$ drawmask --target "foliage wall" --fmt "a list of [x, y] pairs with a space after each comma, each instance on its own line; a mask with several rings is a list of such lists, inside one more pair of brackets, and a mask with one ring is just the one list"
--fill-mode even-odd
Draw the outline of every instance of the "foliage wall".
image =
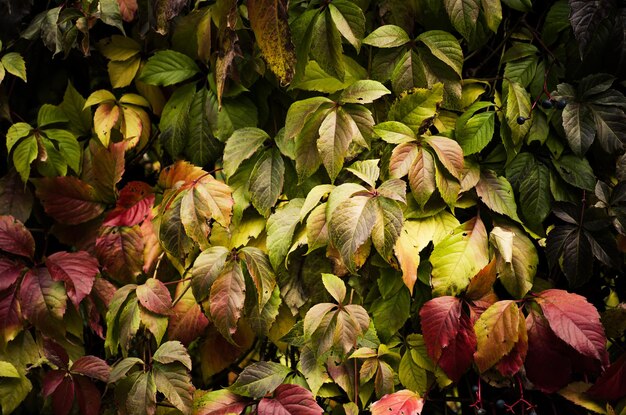
[[626, 247], [626, 97], [626, 6], [617, 0], [311, 0], [48, 0], [0, 0], [0, 135], [3, 139], [0, 187], [0, 405], [3, 413], [274, 414], [462, 414], [626, 414], [626, 399], [626, 282], [622, 272]]

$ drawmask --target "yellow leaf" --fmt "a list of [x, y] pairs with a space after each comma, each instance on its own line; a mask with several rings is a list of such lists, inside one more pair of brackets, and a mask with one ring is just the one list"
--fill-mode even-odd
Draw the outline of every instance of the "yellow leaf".
[[122, 88], [128, 86], [132, 82], [140, 67], [141, 59], [137, 56], [136, 56], [124, 61], [110, 61], [107, 66], [111, 84], [113, 88]]
[[116, 104], [107, 102], [100, 105], [95, 112], [94, 117], [94, 128], [97, 136], [101, 142], [106, 147], [108, 147], [112, 128], [116, 126], [120, 117], [120, 109]]

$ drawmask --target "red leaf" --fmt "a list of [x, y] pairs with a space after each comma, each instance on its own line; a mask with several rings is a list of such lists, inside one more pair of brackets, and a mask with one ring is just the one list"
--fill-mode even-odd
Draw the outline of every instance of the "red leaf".
[[[174, 306], [169, 320], [168, 331], [168, 338], [171, 340], [178, 340], [186, 346], [202, 334], [209, 323], [207, 317], [205, 316], [189, 289], [185, 294]], [[185, 288], [183, 283], [179, 283], [176, 292], [176, 298], [180, 295]]]
[[103, 225], [108, 226], [133, 226], [140, 223], [149, 217], [154, 203], [155, 197], [150, 186], [144, 182], [134, 181], [128, 183], [120, 192], [115, 208], [106, 215]]
[[43, 178], [30, 180], [36, 185], [36, 194], [43, 204], [46, 212], [56, 220], [61, 223], [70, 225], [83, 223], [95, 218], [102, 214], [105, 208], [93, 187], [77, 178], [70, 176], [65, 177]]
[[55, 415], [67, 415], [71, 410], [73, 405], [75, 389], [73, 379], [69, 376], [65, 376], [57, 387], [52, 395], [52, 405]]
[[93, 383], [92, 381], [82, 376], [75, 376], [73, 380], [77, 383], [76, 394], [81, 415], [100, 415], [101, 398], [101, 394], [97, 387]]
[[319, 406], [310, 391], [298, 385], [288, 384], [282, 384], [275, 390], [273, 398], [263, 398], [258, 405], [258, 415], [283, 415], [318, 415], [323, 413], [323, 409]]
[[42, 392], [44, 397], [50, 396], [58, 387], [64, 379], [67, 373], [65, 370], [53, 370], [45, 373], [42, 385]]
[[69, 361], [69, 357], [65, 349], [60, 345], [54, 341], [50, 339], [44, 339], [44, 354], [47, 359], [53, 364], [59, 368], [67, 369]]
[[548, 323], [542, 316], [535, 312], [532, 312], [527, 316], [526, 321], [528, 336], [528, 351], [525, 362], [526, 375], [536, 388], [546, 393], [552, 393], [557, 391], [569, 383], [570, 377], [572, 372], [571, 363], [567, 351], [567, 345], [555, 335], [549, 327]]
[[587, 392], [590, 395], [599, 399], [611, 401], [617, 401], [626, 395], [626, 353], [624, 353], [617, 361], [613, 362], [605, 372]]
[[134, 20], [135, 14], [138, 8], [137, 0], [118, 0], [120, 11], [123, 21], [130, 22]]
[[385, 395], [379, 400], [373, 403], [370, 408], [372, 415], [381, 415], [385, 414], [390, 415], [420, 415], [424, 405], [424, 400], [417, 394], [411, 391], [405, 389], [391, 394]]
[[104, 306], [108, 308], [109, 305], [116, 291], [115, 286], [108, 281], [102, 278], [97, 277], [95, 280], [92, 291], [92, 296], [94, 296], [102, 302]]
[[603, 327], [600, 322], [600, 317], [596, 308], [579, 295], [556, 289], [550, 289], [540, 293], [536, 300], [540, 306], [553, 332], [561, 339], [583, 355], [599, 360], [605, 366], [608, 362], [608, 355], [605, 348], [606, 340]]
[[65, 313], [67, 299], [65, 291], [62, 284], [53, 280], [46, 268], [39, 267], [28, 271], [24, 276], [20, 288], [19, 296], [21, 307], [25, 317], [38, 328], [45, 332], [52, 333], [64, 332], [64, 326], [62, 322], [62, 318]]
[[144, 245], [140, 227], [136, 225], [132, 227], [102, 227], [100, 235], [96, 241], [96, 254], [100, 262], [113, 279], [125, 283], [130, 283], [135, 282], [136, 276], [142, 272], [143, 260], [143, 253]]
[[4, 257], [0, 257], [0, 291], [5, 290], [15, 283], [20, 276], [24, 267], [24, 265], [20, 263]]
[[136, 292], [137, 297], [142, 306], [151, 311], [157, 314], [165, 315], [169, 314], [172, 306], [172, 300], [169, 292], [167, 288], [160, 280], [153, 278], [148, 278], [144, 284], [137, 287]]
[[106, 382], [108, 381], [109, 375], [111, 370], [108, 364], [103, 360], [94, 356], [82, 356], [74, 362], [71, 368], [71, 372], [74, 373], [83, 375]]
[[46, 259], [46, 265], [53, 279], [57, 281], [61, 281], [65, 282], [67, 294], [77, 308], [84, 298], [91, 292], [96, 276], [99, 272], [98, 263], [96, 259], [86, 252], [80, 251], [75, 253], [61, 252], [55, 253]]
[[11, 216], [0, 216], [0, 249], [10, 253], [26, 257], [32, 259], [35, 251], [35, 243], [31, 234], [22, 223]]
[[7, 289], [0, 292], [0, 340], [4, 340], [5, 343], [14, 339], [21, 329], [21, 317], [20, 310], [18, 306], [17, 289], [17, 285], [13, 285]]
[[429, 356], [436, 362], [452, 380], [457, 381], [470, 367], [476, 345], [476, 337], [469, 316], [462, 312], [462, 301], [455, 297], [446, 296], [433, 299], [424, 304], [420, 311], [420, 315], [423, 335]]

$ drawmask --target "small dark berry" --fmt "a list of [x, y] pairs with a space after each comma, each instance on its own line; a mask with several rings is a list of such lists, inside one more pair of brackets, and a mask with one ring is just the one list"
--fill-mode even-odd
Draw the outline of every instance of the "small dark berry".
[[506, 405], [505, 401], [501, 399], [498, 399], [495, 403], [496, 407], [499, 409], [504, 409]]
[[481, 408], [476, 411], [476, 414], [479, 415], [486, 415], [487, 413], [487, 411], [483, 408]]
[[544, 99], [541, 104], [544, 109], [552, 109], [553, 107], [553, 103], [548, 99]]
[[523, 125], [525, 123], [526, 119], [525, 117], [519, 116], [516, 120], [519, 125]]
[[555, 106], [556, 108], [560, 110], [564, 109], [567, 104], [567, 101], [563, 99], [556, 101]]
[[472, 387], [472, 391], [474, 392], [478, 392], [478, 388], [479, 389], [477, 385], [473, 385]]

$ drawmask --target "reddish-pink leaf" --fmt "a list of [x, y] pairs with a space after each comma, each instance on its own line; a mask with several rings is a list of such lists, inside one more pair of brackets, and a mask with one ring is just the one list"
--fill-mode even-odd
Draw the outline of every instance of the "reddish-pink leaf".
[[194, 415], [219, 415], [238, 414], [242, 413], [250, 401], [235, 394], [226, 389], [221, 389], [205, 393], [200, 396], [196, 396], [194, 400]]
[[80, 374], [86, 376], [106, 382], [108, 381], [109, 375], [111, 370], [108, 364], [103, 360], [94, 356], [84, 356], [77, 359], [73, 364], [71, 368], [72, 373]]
[[18, 306], [17, 289], [17, 285], [12, 285], [7, 289], [0, 292], [0, 340], [7, 342], [14, 339], [21, 329], [21, 317], [20, 310]]
[[258, 415], [319, 415], [323, 413], [323, 409], [319, 406], [310, 391], [298, 385], [288, 384], [282, 384], [275, 390], [273, 398], [263, 398], [258, 405]]
[[150, 311], [159, 314], [165, 315], [169, 314], [172, 306], [172, 301], [171, 296], [166, 286], [159, 280], [155, 278], [148, 278], [144, 284], [137, 287], [136, 294], [140, 304]]
[[[168, 338], [171, 340], [178, 340], [186, 346], [187, 346], [194, 340], [203, 333], [209, 323], [207, 318], [196, 301], [191, 290], [187, 290], [180, 300], [174, 306], [169, 319], [168, 332]], [[185, 288], [183, 283], [179, 283], [176, 292], [176, 297], [180, 296]]]
[[38, 328], [48, 333], [62, 333], [65, 331], [62, 319], [66, 309], [67, 297], [65, 290], [62, 283], [54, 281], [45, 267], [37, 267], [27, 272], [24, 276], [21, 283], [19, 295], [21, 308], [26, 318]]
[[70, 176], [61, 177], [32, 179], [30, 180], [36, 185], [36, 194], [43, 204], [46, 212], [56, 220], [61, 223], [71, 225], [83, 223], [95, 218], [102, 214], [105, 208], [93, 187], [77, 178]]
[[50, 339], [44, 339], [44, 354], [47, 360], [59, 368], [67, 369], [69, 361], [69, 357], [65, 349], [60, 345], [54, 341]]
[[56, 388], [52, 395], [52, 405], [55, 415], [67, 415], [71, 410], [73, 405], [75, 388], [74, 382], [70, 376], [65, 376], [60, 383]]
[[88, 253], [83, 251], [73, 253], [63, 252], [56, 253], [46, 258], [46, 265], [53, 279], [57, 281], [61, 281], [65, 282], [67, 294], [77, 308], [84, 298], [91, 292], [96, 276], [99, 272], [98, 264], [97, 260]]
[[462, 301], [455, 297], [446, 296], [433, 299], [424, 304], [420, 312], [422, 331], [429, 356], [436, 362], [452, 380], [457, 381], [470, 367], [476, 345], [476, 337], [469, 316], [462, 312]]
[[76, 390], [76, 395], [81, 415], [100, 415], [101, 398], [101, 394], [97, 387], [93, 383], [92, 381], [82, 376], [75, 376], [73, 379], [77, 385]]
[[143, 260], [143, 253], [144, 245], [140, 227], [136, 225], [132, 227], [102, 227], [100, 235], [96, 241], [96, 254], [100, 262], [113, 279], [125, 283], [131, 283], [135, 282], [136, 276], [142, 272]]
[[130, 22], [134, 20], [135, 14], [138, 8], [137, 0], [117, 0], [119, 5], [120, 11], [122, 18], [125, 22]]
[[54, 393], [55, 391], [62, 382], [67, 374], [67, 371], [63, 370], [53, 370], [45, 373], [42, 384], [42, 392], [44, 397], [47, 397]]
[[379, 400], [373, 403], [370, 408], [372, 415], [420, 415], [424, 405], [424, 400], [416, 393], [405, 389], [391, 394], [385, 395]]
[[109, 304], [111, 301], [116, 291], [115, 286], [108, 281], [103, 278], [97, 278], [95, 279], [92, 291], [92, 296], [95, 296], [98, 300], [102, 302], [104, 306], [108, 308]]
[[599, 399], [611, 401], [617, 401], [626, 395], [626, 352], [619, 359], [612, 363], [604, 373], [587, 392], [590, 395]]
[[597, 309], [582, 296], [557, 289], [550, 289], [540, 293], [536, 299], [542, 310], [553, 332], [561, 339], [583, 355], [599, 360], [604, 365], [608, 364], [608, 355], [605, 348], [606, 338]]
[[100, 338], [105, 339], [104, 332], [104, 328], [102, 324], [102, 317], [94, 301], [91, 297], [87, 297], [82, 304], [85, 306], [87, 312], [89, 325], [93, 332], [99, 336]]
[[212, 285], [210, 295], [210, 314], [214, 323], [222, 335], [228, 339], [230, 339], [237, 329], [237, 323], [241, 315], [244, 306], [245, 296], [244, 292], [245, 286], [244, 278], [241, 267], [238, 263], [229, 263], [223, 270]]
[[35, 249], [35, 243], [31, 234], [22, 223], [11, 216], [0, 216], [0, 250], [33, 259]]
[[134, 181], [128, 183], [120, 192], [115, 208], [106, 215], [103, 225], [108, 226], [133, 226], [140, 223], [149, 217], [154, 203], [155, 197], [150, 186], [144, 182]]
[[526, 323], [528, 335], [528, 351], [525, 362], [526, 375], [536, 388], [546, 393], [552, 393], [557, 391], [569, 383], [570, 377], [572, 372], [571, 363], [567, 351], [567, 345], [554, 334], [550, 328], [547, 321], [542, 316], [535, 312], [531, 312], [526, 319]]
[[20, 276], [25, 266], [21, 263], [4, 257], [0, 257], [0, 291], [5, 290], [15, 283]]

